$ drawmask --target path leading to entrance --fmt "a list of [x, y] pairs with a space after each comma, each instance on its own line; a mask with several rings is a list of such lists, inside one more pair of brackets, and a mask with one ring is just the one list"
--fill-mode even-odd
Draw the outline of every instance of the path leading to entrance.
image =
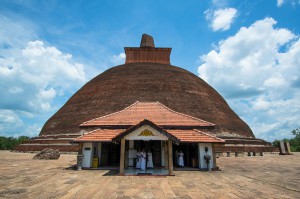
[[299, 198], [300, 194], [300, 153], [289, 156], [269, 155], [261, 157], [225, 157], [217, 159], [218, 164], [224, 170], [219, 172], [175, 171], [175, 177], [129, 176], [115, 176], [116, 171], [98, 170], [90, 170], [76, 171], [71, 168], [76, 162], [76, 155], [61, 155], [60, 160], [32, 160], [34, 154], [20, 153], [14, 153], [6, 151], [0, 151], [0, 198], [258, 198]]

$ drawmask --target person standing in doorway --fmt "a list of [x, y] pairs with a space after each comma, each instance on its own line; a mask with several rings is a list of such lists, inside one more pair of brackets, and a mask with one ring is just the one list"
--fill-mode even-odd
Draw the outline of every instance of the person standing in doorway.
[[141, 153], [139, 149], [138, 150], [136, 156], [136, 168], [139, 169], [141, 168]]
[[184, 155], [182, 151], [180, 151], [178, 155], [179, 155], [178, 164], [180, 167], [184, 167], [184, 161], [183, 157]]
[[141, 170], [143, 170], [143, 172], [146, 168], [146, 154], [144, 149], [143, 149], [140, 155], [141, 155]]
[[175, 155], [175, 162], [178, 167], [179, 165], [179, 153], [177, 149], [176, 148]]
[[151, 151], [149, 150], [147, 154], [148, 159], [147, 160], [147, 168], [153, 168], [153, 160]]

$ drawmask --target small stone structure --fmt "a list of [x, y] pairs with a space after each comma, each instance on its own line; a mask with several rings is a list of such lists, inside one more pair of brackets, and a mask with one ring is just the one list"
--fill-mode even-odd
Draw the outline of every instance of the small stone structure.
[[278, 154], [283, 155], [292, 155], [290, 148], [289, 142], [285, 141], [280, 141], [279, 147], [280, 153]]
[[155, 48], [154, 40], [153, 37], [147, 34], [143, 34], [142, 37], [140, 45], [140, 47], [146, 47]]
[[53, 159], [58, 159], [60, 156], [59, 150], [56, 149], [46, 148], [45, 149], [34, 156], [33, 159], [48, 159], [46, 160]]

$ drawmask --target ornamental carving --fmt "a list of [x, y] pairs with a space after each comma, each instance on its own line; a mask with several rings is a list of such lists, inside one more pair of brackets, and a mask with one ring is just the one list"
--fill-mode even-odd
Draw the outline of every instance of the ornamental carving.
[[150, 130], [146, 129], [147, 130], [143, 130], [138, 136], [155, 136]]

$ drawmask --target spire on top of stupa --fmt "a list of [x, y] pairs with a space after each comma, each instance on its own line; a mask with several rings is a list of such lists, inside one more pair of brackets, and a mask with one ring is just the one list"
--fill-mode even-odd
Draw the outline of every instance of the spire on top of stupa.
[[125, 63], [138, 63], [142, 62], [153, 63], [170, 64], [170, 54], [172, 49], [170, 48], [159, 48], [155, 47], [153, 37], [147, 34], [143, 34], [141, 40], [140, 47], [125, 47], [126, 60]]
[[146, 47], [156, 48], [155, 47], [154, 41], [153, 37], [147, 34], [143, 34], [142, 37], [140, 45], [141, 48]]

